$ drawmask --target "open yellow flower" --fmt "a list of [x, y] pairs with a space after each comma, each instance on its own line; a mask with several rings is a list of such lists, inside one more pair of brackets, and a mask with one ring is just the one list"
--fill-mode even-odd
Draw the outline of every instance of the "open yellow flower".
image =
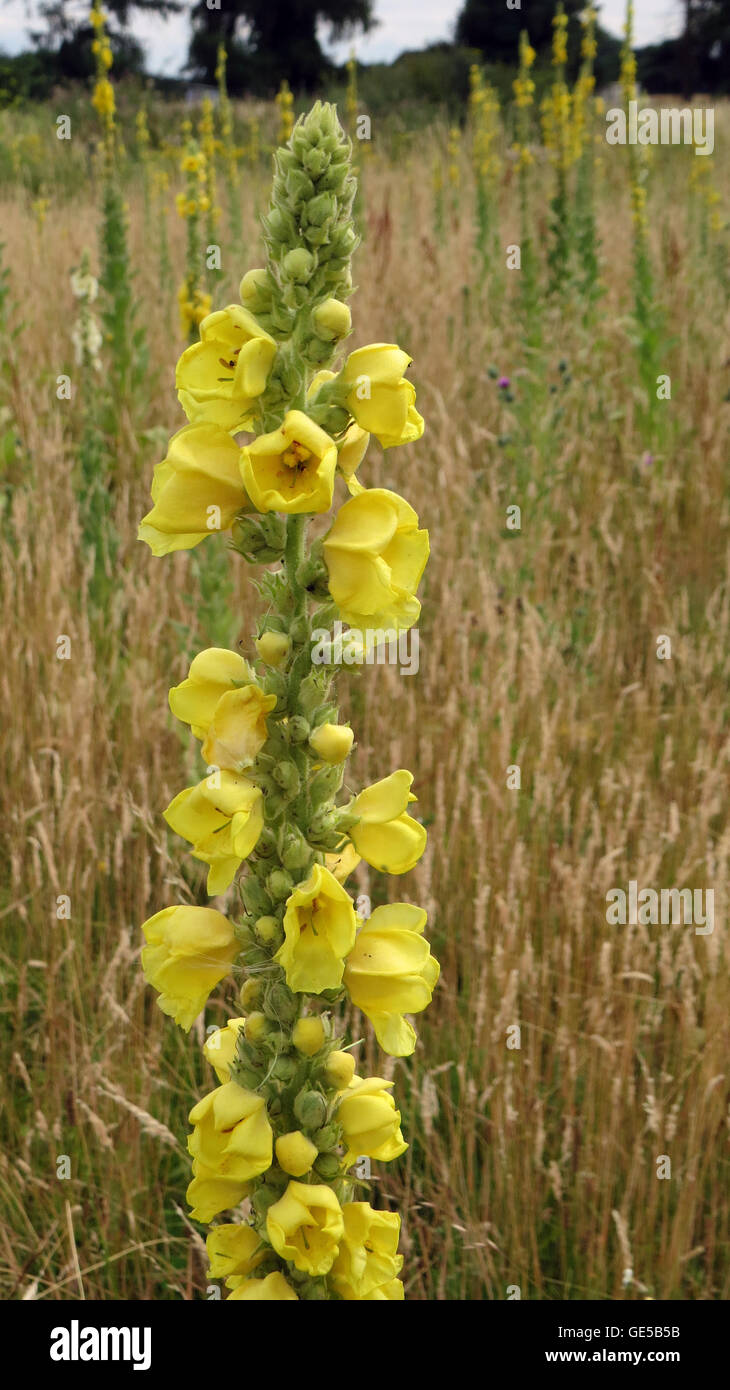
[[148, 544], [154, 555], [161, 556], [176, 550], [193, 548], [210, 535], [230, 528], [238, 512], [248, 507], [248, 500], [242, 485], [239, 465], [240, 449], [226, 432], [214, 424], [187, 425], [170, 439], [167, 458], [155, 467], [151, 491], [154, 506], [141, 521], [137, 537]]
[[339, 884], [343, 884], [361, 861], [361, 857], [355, 850], [352, 844], [348, 843], [341, 851], [325, 854], [325, 863], [327, 868], [333, 875]]
[[263, 1279], [247, 1279], [238, 1284], [226, 1301], [238, 1300], [279, 1301], [299, 1301], [298, 1296], [280, 1272], [274, 1271]]
[[322, 1184], [305, 1184], [291, 1180], [282, 1198], [269, 1208], [266, 1219], [267, 1235], [275, 1251], [284, 1259], [294, 1264], [296, 1269], [316, 1276], [326, 1274], [332, 1267], [344, 1229], [342, 1210], [333, 1189]]
[[252, 680], [252, 671], [242, 656], [230, 650], [221, 648], [209, 648], [198, 654], [191, 663], [187, 678], [177, 686], [171, 688], [169, 694], [170, 709], [175, 717], [191, 726], [194, 736], [203, 741], [212, 722], [219, 701], [223, 695]]
[[323, 544], [330, 593], [344, 621], [361, 630], [383, 629], [395, 632], [409, 628], [417, 621], [421, 606], [415, 595], [429, 555], [428, 531], [419, 529], [417, 514], [403, 498], [386, 489], [368, 489], [357, 493], [340, 508]]
[[379, 343], [366, 346], [356, 350], [349, 355], [342, 370], [341, 379], [352, 387], [346, 399], [348, 407], [357, 424], [364, 430], [374, 434], [384, 449], [419, 439], [423, 433], [425, 423], [415, 407], [415, 387], [404, 375], [412, 359], [396, 345]]
[[[182, 709], [182, 719], [193, 726], [193, 732], [203, 740], [202, 753], [207, 765], [241, 772], [253, 763], [267, 738], [266, 716], [276, 705], [276, 695], [266, 695], [253, 680], [245, 662], [235, 654], [213, 648], [195, 657], [187, 680], [170, 691], [169, 700], [173, 714]], [[248, 676], [248, 683], [237, 687], [243, 672]]]
[[380, 1161], [390, 1161], [400, 1156], [407, 1148], [400, 1127], [401, 1115], [389, 1090], [394, 1084], [380, 1077], [362, 1078], [354, 1077], [339, 1102], [337, 1118], [343, 1127], [343, 1136], [347, 1149], [345, 1162], [348, 1166], [361, 1154]]
[[376, 908], [358, 933], [354, 948], [347, 958], [344, 974], [344, 982], [353, 1002], [370, 1019], [381, 1047], [392, 1056], [409, 1056], [415, 1049], [416, 1033], [402, 1015], [420, 1012], [430, 1004], [440, 968], [422, 934], [427, 920], [425, 911], [410, 904], [396, 903]]
[[220, 1224], [207, 1235], [206, 1244], [210, 1265], [207, 1271], [207, 1278], [224, 1280], [228, 1289], [235, 1289], [251, 1274], [267, 1253], [267, 1248], [256, 1231], [249, 1226], [241, 1224]]
[[414, 776], [403, 768], [360, 792], [349, 809], [360, 820], [349, 832], [351, 841], [357, 853], [373, 867], [387, 873], [402, 874], [413, 868], [422, 855], [426, 845], [427, 833], [424, 827], [407, 813], [407, 806], [418, 799], [410, 791]]
[[188, 1149], [193, 1159], [193, 1181], [188, 1188], [187, 1199], [193, 1210], [193, 1218], [207, 1222], [220, 1211], [238, 1203], [246, 1195], [248, 1183], [271, 1167], [273, 1152], [273, 1135], [267, 1116], [265, 1098], [230, 1081], [203, 1097], [191, 1110], [189, 1119], [194, 1128], [188, 1140]]
[[357, 920], [351, 898], [326, 867], [315, 864], [309, 877], [298, 885], [288, 898], [283, 924], [286, 939], [273, 958], [285, 969], [287, 986], [295, 992], [320, 993], [325, 990], [337, 988], [341, 984], [345, 958], [354, 946]]
[[265, 389], [277, 347], [274, 340], [257, 322], [251, 313], [240, 305], [230, 305], [206, 316], [200, 324], [200, 342], [188, 347], [179, 359], [176, 370], [178, 397], [187, 417], [193, 423], [210, 422], [231, 434], [252, 426], [257, 399]]
[[402, 1300], [404, 1296], [403, 1285], [397, 1277], [402, 1267], [403, 1259], [397, 1252], [400, 1229], [400, 1218], [397, 1213], [375, 1210], [366, 1202], [351, 1202], [342, 1207], [344, 1234], [331, 1275], [332, 1285], [345, 1301]]
[[246, 1020], [242, 1017], [237, 1017], [229, 1020], [226, 1025], [209, 1034], [203, 1048], [203, 1052], [206, 1059], [214, 1069], [220, 1082], [225, 1084], [230, 1078], [230, 1067], [236, 1056], [238, 1036]]
[[326, 512], [332, 505], [335, 471], [337, 463], [337, 446], [327, 434], [301, 411], [292, 410], [287, 413], [281, 426], [270, 433], [259, 437], [241, 451], [241, 474], [246, 491], [260, 512], [278, 511], [293, 514]]
[[174, 906], [162, 910], [146, 921], [142, 927], [147, 944], [141, 951], [142, 968], [149, 983], [160, 992], [158, 1006], [187, 1032], [204, 1007], [211, 991], [230, 971], [240, 949], [231, 924], [224, 915], [213, 909], [194, 906]]
[[254, 849], [264, 824], [262, 791], [240, 774], [223, 770], [206, 778], [194, 787], [185, 789], [175, 797], [163, 814], [170, 827], [193, 845], [192, 855], [209, 866], [207, 889], [210, 896], [222, 893], [230, 885], [240, 864]]

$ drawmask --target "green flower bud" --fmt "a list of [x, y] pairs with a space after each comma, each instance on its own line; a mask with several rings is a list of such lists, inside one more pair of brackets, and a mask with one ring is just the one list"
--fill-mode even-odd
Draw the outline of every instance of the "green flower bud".
[[273, 770], [273, 777], [277, 784], [291, 797], [296, 795], [300, 788], [301, 782], [299, 774], [294, 764], [288, 760], [281, 760]]
[[297, 744], [304, 743], [308, 740], [311, 730], [309, 722], [302, 716], [297, 715], [292, 717], [288, 722], [287, 727], [287, 734], [289, 739], [292, 744]]
[[265, 1218], [270, 1207], [279, 1199], [280, 1194], [270, 1183], [263, 1183], [256, 1190], [251, 1199], [252, 1205], [257, 1215], [261, 1218]]
[[318, 1131], [315, 1142], [320, 1153], [324, 1153], [334, 1147], [339, 1142], [341, 1126], [331, 1122]]
[[261, 995], [263, 987], [262, 981], [258, 978], [249, 976], [242, 984], [239, 993], [239, 997], [242, 1008], [249, 1010], [255, 1005]]
[[282, 857], [282, 862], [285, 868], [293, 873], [308, 866], [312, 858], [312, 852], [310, 846], [301, 834], [295, 827], [291, 827], [286, 834]]
[[297, 1014], [299, 1005], [289, 989], [282, 981], [277, 981], [268, 987], [265, 994], [263, 1008], [267, 1017], [278, 1022], [292, 1022]]
[[300, 246], [288, 252], [283, 259], [283, 270], [287, 277], [295, 282], [306, 282], [311, 276], [316, 264], [314, 256], [308, 250]]
[[290, 874], [282, 869], [276, 869], [267, 877], [266, 884], [268, 890], [272, 898], [276, 901], [280, 901], [287, 898], [291, 893], [294, 886], [294, 882]]
[[246, 272], [240, 281], [239, 294], [241, 303], [252, 312], [256, 312], [256, 306], [263, 306], [270, 300], [272, 287], [268, 270], [264, 268], [254, 268]]
[[274, 1078], [286, 1084], [290, 1082], [295, 1075], [298, 1068], [298, 1064], [295, 1059], [285, 1056], [279, 1056], [273, 1065], [272, 1070], [272, 1074]]
[[324, 1097], [320, 1092], [305, 1089], [300, 1091], [294, 1102], [294, 1114], [300, 1122], [306, 1129], [315, 1130], [323, 1126], [327, 1112], [327, 1105]]
[[317, 1159], [314, 1164], [314, 1170], [317, 1175], [327, 1182], [331, 1181], [337, 1176], [341, 1169], [342, 1164], [342, 1160], [334, 1154], [328, 1153], [322, 1153]]
[[266, 1017], [262, 1012], [255, 1011], [249, 1014], [246, 1018], [244, 1025], [244, 1032], [246, 1040], [254, 1044], [260, 1043], [265, 1037], [269, 1029], [269, 1022]]
[[230, 1077], [239, 1085], [246, 1089], [256, 1090], [260, 1084], [261, 1078], [257, 1072], [242, 1064], [235, 1061], [229, 1067]]
[[270, 915], [265, 915], [258, 918], [254, 925], [254, 930], [259, 941], [266, 945], [270, 945], [278, 941], [279, 938], [283, 936], [278, 919]]

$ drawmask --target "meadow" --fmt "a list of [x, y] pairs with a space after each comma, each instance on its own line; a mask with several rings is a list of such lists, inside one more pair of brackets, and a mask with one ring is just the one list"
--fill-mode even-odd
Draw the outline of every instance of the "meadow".
[[[424, 1300], [585, 1299], [728, 1299], [730, 973], [725, 912], [729, 873], [730, 493], [728, 487], [730, 106], [717, 106], [714, 157], [680, 146], [649, 148], [639, 175], [630, 149], [605, 143], [605, 119], [588, 91], [578, 147], [561, 155], [560, 139], [528, 104], [492, 113], [486, 144], [475, 108], [456, 131], [434, 111], [413, 128], [381, 116], [355, 148], [360, 185], [352, 345], [395, 340], [408, 350], [427, 432], [415, 447], [368, 453], [367, 484], [405, 492], [431, 533], [417, 674], [375, 665], [340, 681], [341, 702], [358, 733], [353, 769], [361, 786], [400, 766], [410, 768], [429, 842], [418, 868], [395, 884], [360, 864], [355, 886], [375, 903], [404, 895], [428, 908], [430, 942], [444, 969], [412, 1059], [383, 1059], [364, 1020], [348, 1019], [372, 1067], [393, 1078], [411, 1147], [397, 1163], [374, 1166], [374, 1192], [403, 1213], [406, 1298]], [[176, 295], [186, 272], [186, 226], [175, 210], [187, 117], [196, 132], [201, 111], [131, 89], [119, 92], [116, 179], [127, 209], [131, 362], [120, 374], [108, 332], [95, 369], [75, 362], [72, 331], [80, 310], [69, 279], [85, 253], [99, 275], [101, 178], [95, 115], [85, 94], [61, 94], [53, 107], [0, 110], [2, 363], [0, 374], [2, 703], [0, 941], [3, 1091], [0, 1187], [0, 1291], [5, 1299], [172, 1299], [206, 1297], [204, 1236], [185, 1211], [187, 1111], [211, 1080], [200, 1051], [162, 1016], [139, 968], [140, 923], [165, 902], [205, 902], [204, 877], [160, 818], [163, 806], [194, 774], [194, 753], [172, 722], [166, 696], [202, 646], [247, 641], [258, 603], [224, 537], [158, 561], [135, 538], [155, 466], [182, 420], [172, 381], [184, 339]], [[215, 131], [221, 275], [207, 286], [217, 307], [235, 300], [241, 273], [262, 261], [259, 216], [266, 206], [281, 109], [234, 102], [232, 159]], [[608, 925], [605, 894], [627, 884], [714, 889], [715, 931], [702, 937], [690, 925]], [[192, 1035], [231, 1012], [218, 991]], [[143, 103], [151, 140], [139, 146], [136, 116]], [[71, 115], [71, 139], [57, 139], [57, 115]]]

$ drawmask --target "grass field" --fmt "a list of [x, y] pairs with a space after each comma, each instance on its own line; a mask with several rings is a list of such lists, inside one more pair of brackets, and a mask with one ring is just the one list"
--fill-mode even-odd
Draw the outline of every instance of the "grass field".
[[[375, 1166], [375, 1190], [403, 1212], [407, 1298], [505, 1300], [512, 1285], [527, 1299], [728, 1299], [730, 953], [727, 942], [730, 601], [728, 218], [730, 108], [716, 110], [716, 154], [707, 162], [681, 146], [650, 150], [647, 205], [658, 371], [671, 377], [671, 399], [648, 402], [637, 346], [628, 150], [607, 145], [595, 116], [594, 193], [602, 291], [589, 302], [569, 268], [548, 291], [555, 167], [535, 137], [526, 181], [536, 284], [531, 303], [505, 249], [525, 242], [509, 111], [497, 139], [500, 168], [490, 185], [490, 240], [479, 235], [468, 128], [455, 152], [438, 118], [413, 132], [374, 125], [358, 207], [362, 244], [355, 257], [354, 345], [395, 340], [408, 350], [427, 431], [418, 446], [368, 454], [366, 484], [404, 492], [431, 533], [417, 675], [384, 666], [342, 675], [339, 695], [358, 735], [353, 774], [361, 787], [399, 766], [411, 768], [430, 842], [407, 880], [385, 880], [361, 863], [355, 882], [375, 903], [404, 895], [428, 908], [430, 941], [444, 971], [412, 1059], [383, 1059], [365, 1025], [370, 1067], [394, 1078], [410, 1149], [397, 1163]], [[91, 156], [91, 122], [75, 110], [72, 140], [55, 139], [56, 109], [0, 113], [2, 259], [8, 272], [0, 384], [2, 701], [0, 909], [4, 1094], [0, 1183], [0, 1291], [10, 1299], [169, 1299], [206, 1296], [204, 1234], [185, 1214], [187, 1110], [211, 1082], [199, 1050], [162, 1016], [139, 968], [140, 923], [168, 901], [206, 902], [203, 876], [160, 813], [193, 773], [193, 752], [167, 712], [167, 690], [227, 624], [214, 597], [198, 597], [225, 569], [225, 539], [211, 539], [207, 572], [193, 551], [157, 560], [135, 539], [154, 466], [182, 419], [173, 388], [185, 230], [172, 201], [182, 179], [168, 158], [170, 276], [160, 275], [160, 198], [145, 221], [143, 182], [130, 124], [118, 173], [127, 203], [134, 297], [149, 356], [144, 382], [118, 404], [99, 468], [112, 553], [95, 553], [79, 453], [84, 411], [110, 370], [87, 376], [74, 364], [71, 329], [78, 310], [68, 278], [87, 247], [97, 273], [100, 191]], [[235, 299], [240, 274], [263, 259], [258, 219], [269, 195], [274, 109], [236, 107], [239, 130], [260, 119], [261, 153], [238, 164], [242, 242], [233, 243], [225, 208], [219, 226], [223, 273], [213, 304]], [[608, 925], [605, 893], [628, 885], [714, 889], [715, 931], [703, 937], [687, 925]], [[234, 615], [225, 642], [247, 642], [257, 605], [242, 563], [230, 555]], [[150, 107], [153, 142], [179, 141], [180, 109]], [[213, 994], [204, 1024], [220, 1024], [234, 1009], [230, 988]], [[710, 212], [697, 167], [725, 197]], [[61, 374], [71, 377], [71, 400], [56, 396]], [[507, 526], [507, 507], [521, 508], [521, 530]], [[660, 637], [671, 638], [671, 659], [657, 659]], [[671, 1177], [656, 1176], [659, 1156], [671, 1158]], [[59, 895], [70, 898], [70, 917], [57, 918]]]

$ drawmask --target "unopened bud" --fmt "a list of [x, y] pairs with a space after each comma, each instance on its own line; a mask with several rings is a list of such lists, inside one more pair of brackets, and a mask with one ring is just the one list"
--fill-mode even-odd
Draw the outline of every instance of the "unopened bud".
[[252, 312], [254, 305], [269, 298], [269, 278], [267, 270], [262, 268], [253, 268], [246, 272], [240, 281], [239, 294], [241, 303]]
[[295, 1016], [299, 1006], [291, 992], [282, 981], [277, 981], [267, 989], [263, 1008], [268, 1017], [278, 1022], [291, 1022]]
[[309, 738], [310, 732], [310, 724], [303, 716], [297, 715], [289, 719], [286, 728], [287, 735], [291, 743], [296, 744], [303, 743]]
[[278, 920], [274, 917], [269, 915], [258, 917], [254, 925], [254, 930], [257, 937], [263, 944], [268, 945], [273, 943], [277, 938], [280, 932]]
[[315, 267], [315, 259], [311, 252], [300, 246], [288, 252], [285, 256], [283, 262], [283, 270], [288, 279], [297, 283], [304, 283], [310, 278]]
[[262, 985], [260, 980], [253, 977], [248, 977], [243, 983], [239, 992], [239, 997], [241, 1005], [244, 1009], [251, 1009], [258, 999], [262, 991]]
[[266, 886], [270, 895], [276, 902], [289, 897], [294, 885], [293, 880], [290, 874], [284, 870], [278, 868], [268, 875], [266, 882]]
[[294, 1113], [306, 1130], [315, 1130], [320, 1128], [326, 1119], [327, 1107], [324, 1097], [318, 1092], [310, 1090], [303, 1090], [297, 1096], [294, 1103]]
[[316, 306], [312, 313], [312, 321], [318, 336], [327, 342], [344, 338], [351, 332], [352, 324], [351, 312], [348, 305], [333, 297]]
[[319, 1156], [314, 1164], [314, 1169], [318, 1176], [329, 1182], [333, 1180], [338, 1174], [341, 1168], [341, 1159], [334, 1154], [330, 1153], [319, 1154]]
[[291, 648], [291, 640], [285, 633], [269, 632], [264, 633], [256, 640], [255, 645], [259, 656], [266, 665], [275, 668], [279, 668], [285, 663]]
[[281, 760], [273, 770], [272, 775], [277, 784], [290, 796], [296, 795], [300, 787], [300, 778], [297, 769], [293, 763], [287, 760]]
[[310, 1171], [317, 1156], [317, 1150], [314, 1144], [300, 1131], [294, 1131], [277, 1138], [275, 1145], [276, 1158], [281, 1168], [290, 1175], [296, 1177], [301, 1177]]
[[247, 1017], [244, 1024], [244, 1031], [247, 1041], [255, 1044], [263, 1040], [269, 1028], [269, 1023], [263, 1012], [252, 1012]]
[[349, 726], [326, 723], [314, 730], [310, 736], [310, 743], [315, 752], [326, 762], [333, 765], [341, 763], [346, 759], [351, 750], [354, 738], [353, 730]]
[[342, 1051], [333, 1051], [328, 1058], [323, 1073], [326, 1083], [340, 1091], [348, 1087], [355, 1073], [355, 1059], [351, 1053]]
[[311, 1057], [321, 1050], [326, 1040], [326, 1033], [325, 1028], [320, 1018], [312, 1016], [299, 1018], [292, 1032], [292, 1042], [297, 1051], [306, 1056]]

